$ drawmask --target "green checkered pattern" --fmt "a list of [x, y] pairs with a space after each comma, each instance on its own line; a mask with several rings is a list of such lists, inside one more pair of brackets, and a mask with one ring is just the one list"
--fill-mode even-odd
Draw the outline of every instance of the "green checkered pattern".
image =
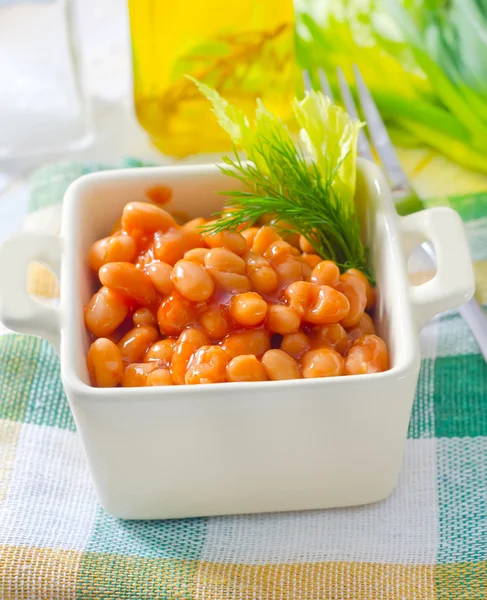
[[[422, 333], [423, 361], [409, 431], [404, 464], [397, 489], [386, 501], [365, 507], [273, 515], [234, 516], [166, 521], [124, 521], [109, 516], [97, 505], [71, 414], [60, 382], [58, 358], [49, 344], [37, 338], [10, 334], [0, 336], [0, 599], [138, 600], [142, 599], [261, 600], [408, 600], [487, 599], [487, 367], [467, 326], [455, 310], [431, 320]], [[477, 273], [479, 291], [485, 290], [487, 271], [487, 194], [434, 201], [454, 207], [465, 221]], [[104, 165], [68, 164], [46, 168], [36, 174], [32, 183], [31, 214], [60, 210], [60, 201], [70, 180]], [[128, 161], [128, 166], [139, 167], [138, 161]]]

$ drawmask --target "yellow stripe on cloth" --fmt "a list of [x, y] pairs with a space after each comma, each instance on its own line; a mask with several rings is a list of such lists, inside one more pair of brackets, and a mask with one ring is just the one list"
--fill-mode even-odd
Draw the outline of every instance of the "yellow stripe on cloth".
[[76, 600], [76, 586], [77, 574], [81, 558], [81, 551], [61, 550], [20, 546], [0, 545], [0, 599], [5, 600], [31, 600], [35, 599], [58, 600]]
[[146, 600], [150, 599], [185, 600], [194, 600], [195, 596], [194, 584], [196, 571], [199, 564], [197, 560], [127, 556], [106, 553], [84, 552], [78, 575], [78, 591], [77, 600]]
[[401, 565], [370, 563], [338, 562], [264, 565], [228, 564], [202, 562], [197, 572], [195, 600], [245, 600], [257, 598], [261, 600], [405, 600], [435, 600], [435, 565]]
[[474, 261], [473, 265], [474, 269], [475, 276], [476, 286], [475, 296], [478, 301], [483, 304], [487, 304], [487, 261]]
[[45, 266], [39, 263], [31, 263], [29, 266], [27, 276], [27, 289], [29, 294], [45, 298], [55, 298], [59, 297], [59, 284], [52, 271]]
[[0, 419], [0, 446], [1, 450], [0, 457], [0, 504], [3, 502], [11, 476], [17, 443], [22, 425], [22, 422], [15, 422], [8, 419]]
[[481, 561], [477, 562], [444, 564], [435, 565], [437, 595], [435, 600], [479, 600], [487, 598], [487, 561]]

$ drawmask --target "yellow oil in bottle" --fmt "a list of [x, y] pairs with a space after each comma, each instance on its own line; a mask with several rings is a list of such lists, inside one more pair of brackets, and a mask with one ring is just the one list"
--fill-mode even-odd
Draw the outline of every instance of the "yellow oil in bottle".
[[148, 133], [154, 143], [163, 153], [179, 157], [202, 152], [222, 152], [231, 147], [228, 137], [219, 127], [207, 101], [198, 91], [193, 82], [183, 76], [188, 74], [218, 90], [220, 94], [250, 115], [254, 112], [256, 98], [261, 98], [266, 106], [285, 120], [290, 114], [291, 100], [294, 94], [295, 78], [293, 0], [133, 0], [129, 0], [133, 58], [135, 111], [139, 122]]

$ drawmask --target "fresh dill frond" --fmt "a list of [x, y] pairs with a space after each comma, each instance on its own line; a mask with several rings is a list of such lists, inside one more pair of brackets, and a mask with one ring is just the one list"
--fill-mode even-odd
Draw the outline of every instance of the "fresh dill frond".
[[[230, 136], [234, 144], [234, 157], [224, 157], [221, 169], [224, 174], [239, 181], [240, 189], [222, 192], [230, 198], [224, 210], [215, 215], [216, 220], [204, 227], [204, 231], [214, 233], [241, 228], [242, 223], [255, 224], [264, 216], [272, 215], [277, 224], [284, 223], [282, 233], [296, 233], [302, 235], [323, 259], [333, 260], [341, 269], [356, 268], [363, 272], [372, 283], [373, 276], [367, 260], [367, 251], [361, 242], [360, 225], [355, 204], [356, 146], [360, 123], [351, 119], [348, 114], [319, 92], [307, 92], [303, 100], [294, 100], [294, 114], [299, 125], [302, 143], [295, 142], [284, 124], [258, 100], [254, 121], [252, 125], [242, 111], [231, 105], [214, 90], [193, 79], [200, 90], [213, 103], [213, 110], [221, 126]], [[242, 161], [237, 152], [237, 148], [245, 152], [248, 160]]]
[[307, 159], [302, 149], [276, 131], [269, 138], [262, 137], [252, 148], [248, 161], [242, 161], [235, 150], [233, 158], [227, 156], [222, 160], [227, 166], [219, 167], [225, 175], [239, 180], [246, 189], [221, 192], [230, 198], [224, 210], [214, 215], [216, 220], [205, 227], [205, 231], [215, 233], [226, 230], [235, 231], [245, 222], [253, 225], [266, 215], [273, 214], [277, 223], [284, 222], [287, 226], [280, 233], [297, 233], [304, 236], [323, 259], [333, 260], [343, 270], [350, 268], [359, 269], [371, 279], [371, 273], [367, 263], [367, 254], [360, 237], [360, 225], [354, 207], [342, 202], [332, 186], [336, 168], [324, 180], [315, 163]]

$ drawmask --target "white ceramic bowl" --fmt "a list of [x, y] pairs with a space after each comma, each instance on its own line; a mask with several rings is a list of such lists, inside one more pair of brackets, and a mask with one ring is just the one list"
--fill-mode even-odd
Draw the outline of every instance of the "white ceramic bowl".
[[[392, 369], [381, 374], [261, 383], [233, 383], [159, 388], [101, 389], [90, 387], [85, 361], [89, 340], [83, 322], [83, 309], [94, 289], [87, 259], [91, 242], [107, 235], [126, 202], [145, 199], [144, 191], [157, 184], [167, 184], [175, 190], [169, 208], [185, 211], [191, 218], [209, 214], [221, 207], [224, 198], [216, 192], [235, 187], [214, 165], [151, 168], [104, 172], [84, 176], [73, 183], [65, 195], [62, 237], [30, 233], [20, 234], [5, 242], [0, 251], [0, 319], [12, 330], [43, 336], [59, 348], [62, 378], [100, 502], [107, 512], [122, 518], [150, 519], [336, 507], [374, 502], [390, 494], [398, 476], [420, 364], [418, 331], [431, 316], [469, 300], [474, 290], [472, 267], [462, 224], [456, 212], [439, 207], [403, 218], [396, 217], [386, 183], [376, 166], [360, 160], [356, 196], [361, 207], [364, 236], [370, 245], [379, 291], [376, 318], [379, 333], [389, 343]], [[61, 278], [60, 308], [43, 307], [28, 297], [25, 287], [27, 263], [33, 260], [46, 263]], [[437, 254], [438, 271], [433, 280], [413, 288], [407, 278], [405, 254], [425, 239], [432, 240]]]

